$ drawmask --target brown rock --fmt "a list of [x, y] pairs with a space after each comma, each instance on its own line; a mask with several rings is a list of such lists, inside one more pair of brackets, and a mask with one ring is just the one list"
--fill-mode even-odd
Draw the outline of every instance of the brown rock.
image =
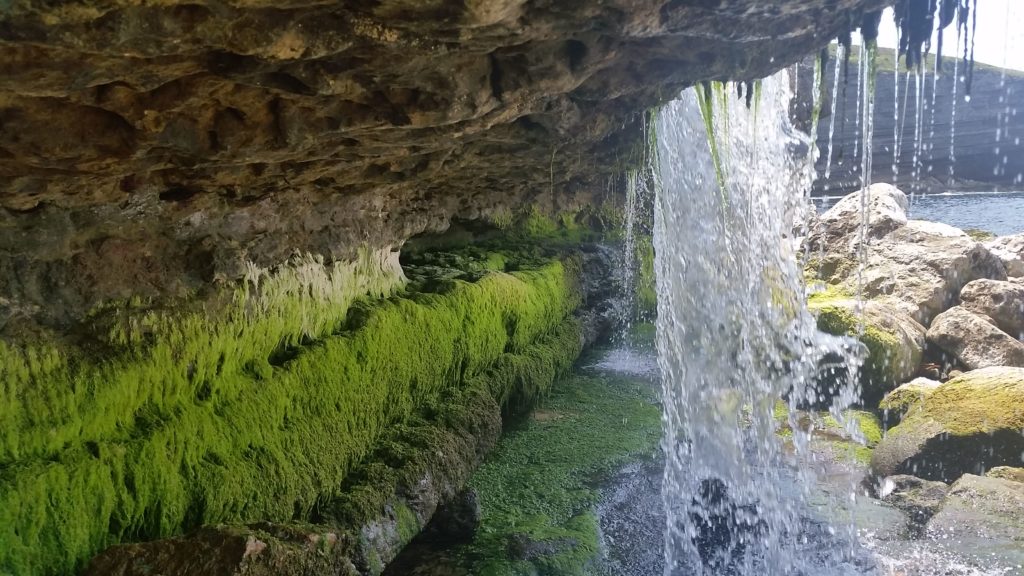
[[[620, 176], [633, 149], [643, 141], [644, 111], [702, 80], [759, 78], [821, 47], [884, 0], [806, 0], [767, 4], [740, 0], [715, 2], [643, 1], [529, 3], [518, 0], [456, 3], [385, 0], [377, 2], [76, 0], [61, 2], [31, 0], [8, 3], [0, 16], [0, 207], [0, 294], [17, 310], [30, 310], [54, 323], [77, 317], [106, 300], [140, 292], [145, 296], [190, 296], [213, 279], [238, 280], [241, 260], [267, 267], [281, 263], [295, 251], [318, 254], [328, 261], [352, 259], [359, 249], [396, 248], [413, 235], [445, 230], [453, 219], [486, 221], [530, 205], [548, 214], [621, 201], [606, 189], [609, 176]], [[112, 253], [99, 250], [108, 240], [126, 243], [153, 262], [141, 279], [120, 270]]]

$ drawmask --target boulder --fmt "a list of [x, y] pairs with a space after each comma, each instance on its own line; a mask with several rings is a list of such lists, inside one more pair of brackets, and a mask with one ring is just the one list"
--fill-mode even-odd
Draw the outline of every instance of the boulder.
[[1013, 277], [1024, 277], [1024, 233], [998, 237], [985, 243], [986, 248], [1003, 262], [1005, 268], [1008, 276]]
[[1024, 483], [1024, 468], [1016, 467], [1001, 466], [993, 468], [986, 473], [986, 476], [993, 478], [997, 478], [1017, 482]]
[[966, 474], [951, 486], [942, 507], [927, 524], [927, 531], [930, 536], [958, 541], [962, 543], [975, 542], [986, 547], [1003, 543], [1014, 543], [1019, 551], [1024, 549], [1024, 484], [1004, 479]]
[[909, 475], [894, 475], [883, 480], [879, 490], [879, 496], [881, 500], [907, 513], [910, 520], [912, 530], [919, 531], [940, 508], [949, 489], [948, 485], [942, 482], [925, 480]]
[[1024, 344], [998, 328], [990, 318], [957, 306], [937, 316], [927, 332], [927, 340], [953, 355], [965, 366], [970, 369], [976, 369], [997, 366], [1024, 367]]
[[900, 418], [914, 406], [923, 401], [941, 385], [939, 381], [922, 377], [918, 377], [900, 386], [886, 394], [878, 406], [890, 416]]
[[849, 298], [830, 296], [826, 293], [810, 297], [808, 307], [817, 317], [818, 329], [830, 334], [854, 336], [866, 345], [868, 353], [862, 371], [862, 399], [866, 402], [875, 402], [901, 382], [908, 380], [914, 375], [921, 360], [925, 339], [925, 329], [907, 314], [896, 308], [882, 303], [868, 301], [863, 304], [864, 333], [860, 335], [856, 301]]
[[[813, 223], [816, 228], [807, 240], [812, 249], [838, 250], [853, 253], [859, 244], [862, 218], [862, 202], [861, 193], [857, 191], [846, 196], [824, 213]], [[871, 186], [868, 190], [867, 206], [868, 222], [868, 238], [878, 239], [907, 223], [908, 200], [906, 194], [891, 184], [879, 183]]]
[[1024, 333], [1024, 284], [1014, 282], [982, 279], [969, 282], [962, 290], [960, 294], [961, 306], [965, 309], [991, 318], [999, 328], [1015, 338], [1020, 339]]
[[927, 395], [925, 401], [912, 405], [900, 424], [889, 430], [872, 454], [871, 467], [875, 476], [884, 477], [899, 474], [910, 474], [924, 479], [951, 482], [966, 473], [980, 473], [995, 466], [1020, 466], [1024, 450], [1024, 368], [994, 367], [968, 372], [939, 386]]
[[[927, 327], [935, 316], [955, 304], [961, 288], [970, 281], [982, 278], [1005, 280], [1006, 276], [1002, 262], [981, 245], [958, 229], [942, 224], [919, 221], [911, 221], [871, 246], [861, 279], [865, 296], [888, 301], [907, 312], [919, 322]], [[856, 267], [842, 282], [849, 286], [857, 286]]]

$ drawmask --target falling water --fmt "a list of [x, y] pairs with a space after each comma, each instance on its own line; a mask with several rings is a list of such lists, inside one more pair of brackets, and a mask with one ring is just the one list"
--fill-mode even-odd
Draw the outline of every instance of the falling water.
[[[864, 73], [864, 69], [866, 60], [864, 43], [862, 42], [859, 46], [857, 87], [857, 93], [856, 102], [857, 106], [853, 156], [852, 159], [856, 161], [860, 151], [860, 138], [862, 134], [861, 123], [863, 115], [863, 111], [861, 107], [862, 99], [862, 92]], [[858, 167], [855, 161], [851, 169], [855, 173]]]
[[[894, 115], [894, 132], [900, 125], [899, 94], [899, 65], [898, 58], [893, 67], [894, 79], [894, 95], [893, 99]], [[898, 167], [900, 154], [899, 139], [898, 134], [894, 134], [892, 177], [894, 183], [898, 181], [899, 168]], [[898, 21], [894, 18], [896, 38], [896, 46], [900, 46], [900, 27]]]
[[914, 140], [912, 172], [913, 180], [911, 187], [910, 201], [912, 205], [916, 194], [919, 190], [922, 172], [923, 158], [922, 150], [923, 138], [924, 96], [924, 91], [926, 68], [922, 65], [914, 72], [915, 84], [915, 106], [914, 129]]
[[[795, 215], [813, 176], [804, 157], [811, 142], [791, 126], [787, 112], [790, 93], [786, 71], [764, 81], [758, 103], [749, 110], [740, 102], [715, 97], [714, 88], [690, 89], [660, 113], [657, 130], [661, 180], [656, 197], [655, 234], [659, 314], [657, 321], [659, 362], [663, 378], [666, 469], [663, 488], [667, 514], [665, 575], [763, 575], [820, 574], [826, 565], [830, 575], [863, 573], [851, 560], [853, 535], [811, 522], [804, 500], [810, 479], [787, 465], [776, 433], [775, 405], [785, 397], [793, 407], [815, 396], [812, 384], [818, 362], [825, 354], [843, 353], [847, 341], [819, 334], [804, 304], [804, 290], [791, 238]], [[833, 407], [837, 411], [853, 401], [854, 386], [849, 381]], [[813, 525], [831, 545], [814, 548]], [[799, 452], [806, 447], [807, 437], [799, 429], [793, 438]]]
[[[961, 80], [959, 73], [959, 58], [954, 58], [954, 65], [951, 111], [950, 137], [949, 174], [951, 183], [955, 176], [956, 154], [955, 148], [956, 138], [956, 128], [958, 101], [958, 87]], [[960, 42], [960, 34], [961, 28], [958, 27], [957, 45], [959, 46]]]
[[845, 60], [846, 54], [846, 49], [844, 45], [840, 43], [837, 48], [834, 69], [834, 75], [831, 106], [831, 112], [828, 135], [827, 160], [825, 167], [824, 179], [827, 182], [830, 177], [833, 154], [833, 143], [835, 128], [840, 79], [842, 64]]

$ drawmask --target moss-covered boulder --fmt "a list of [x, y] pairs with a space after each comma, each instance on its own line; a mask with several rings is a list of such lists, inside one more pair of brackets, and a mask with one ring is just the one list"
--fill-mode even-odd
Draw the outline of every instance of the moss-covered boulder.
[[885, 395], [879, 404], [879, 408], [891, 418], [899, 419], [914, 406], [923, 401], [940, 386], [941, 382], [922, 377], [918, 377], [898, 387]]
[[[856, 337], [866, 346], [868, 354], [861, 372], [862, 400], [866, 403], [873, 403], [898, 384], [911, 378], [919, 366], [923, 353], [925, 329], [907, 314], [895, 308], [876, 302], [865, 302], [862, 316], [858, 315], [856, 300], [829, 292], [813, 295], [809, 300], [809, 309], [816, 315], [818, 328], [826, 333]], [[861, 321], [864, 329], [860, 331]]]
[[871, 461], [872, 471], [879, 476], [910, 474], [924, 479], [951, 482], [966, 473], [981, 473], [994, 466], [1020, 466], [1024, 450], [1024, 368], [995, 367], [968, 372], [939, 386], [923, 401], [912, 406], [899, 425], [889, 430], [874, 452]]

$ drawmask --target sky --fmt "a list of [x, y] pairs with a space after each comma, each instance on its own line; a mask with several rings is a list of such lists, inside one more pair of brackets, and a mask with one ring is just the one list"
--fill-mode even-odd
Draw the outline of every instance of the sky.
[[[978, 0], [977, 27], [975, 46], [975, 60], [981, 63], [1020, 70], [1024, 70], [1024, 0]], [[878, 44], [883, 47], [895, 48], [897, 35], [891, 8], [883, 15]], [[957, 42], [957, 32], [955, 22], [944, 31], [944, 56], [952, 55], [952, 48]], [[933, 54], [937, 43], [933, 40]]]

